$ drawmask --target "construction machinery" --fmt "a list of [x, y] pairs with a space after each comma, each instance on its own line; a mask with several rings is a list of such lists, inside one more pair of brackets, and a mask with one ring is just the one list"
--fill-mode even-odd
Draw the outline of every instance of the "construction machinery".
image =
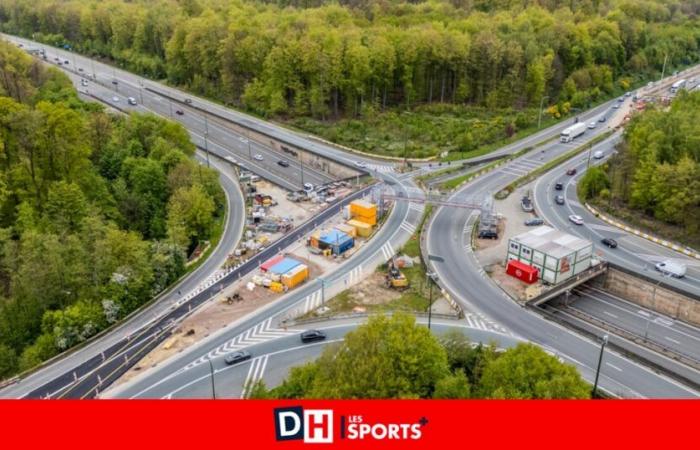
[[399, 290], [407, 289], [409, 286], [408, 280], [404, 274], [398, 268], [395, 263], [394, 258], [392, 258], [387, 262], [388, 266], [387, 273], [385, 278], [386, 286], [389, 288], [393, 288]]

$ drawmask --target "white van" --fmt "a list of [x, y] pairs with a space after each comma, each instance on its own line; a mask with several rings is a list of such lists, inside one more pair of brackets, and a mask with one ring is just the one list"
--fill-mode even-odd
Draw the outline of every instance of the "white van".
[[682, 278], [685, 274], [687, 269], [686, 265], [670, 260], [666, 260], [655, 265], [656, 270], [664, 274], [669, 275], [676, 278]]

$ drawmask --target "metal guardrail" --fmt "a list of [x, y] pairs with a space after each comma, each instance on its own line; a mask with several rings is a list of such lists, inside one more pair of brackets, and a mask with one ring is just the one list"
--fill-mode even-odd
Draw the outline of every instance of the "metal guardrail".
[[[325, 316], [311, 317], [303, 319], [294, 319], [284, 324], [287, 326], [303, 325], [307, 324], [341, 320], [350, 320], [369, 317], [376, 315], [385, 315], [390, 316], [395, 313], [403, 311], [395, 311], [393, 312], [381, 312], [373, 313], [369, 312], [359, 313], [347, 313], [330, 316]], [[434, 319], [451, 320], [459, 320], [462, 316], [459, 314], [431, 313], [431, 317]], [[411, 315], [418, 317], [423, 317], [427, 318], [429, 314], [421, 312], [410, 312]]]

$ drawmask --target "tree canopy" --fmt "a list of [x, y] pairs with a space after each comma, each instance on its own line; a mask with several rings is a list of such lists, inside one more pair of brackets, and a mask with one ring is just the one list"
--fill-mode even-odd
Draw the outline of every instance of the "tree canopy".
[[[183, 274], [189, 250], [210, 237], [215, 218], [223, 214], [224, 198], [215, 171], [200, 167], [191, 157], [195, 151], [184, 128], [151, 115], [118, 116], [105, 113], [99, 105], [81, 102], [67, 77], [57, 70], [43, 65], [10, 44], [0, 40], [0, 378], [28, 368], [88, 338], [138, 308]], [[186, 212], [181, 224], [171, 211]]]
[[287, 379], [279, 386], [269, 391], [261, 382], [251, 389], [251, 396], [259, 398], [297, 399], [331, 398], [336, 399], [391, 398], [589, 398], [591, 388], [583, 381], [575, 368], [562, 363], [533, 344], [520, 344], [514, 348], [499, 353], [494, 347], [474, 346], [458, 331], [448, 333], [441, 339], [436, 338], [425, 326], [416, 324], [415, 319], [409, 315], [398, 313], [390, 316], [372, 316], [366, 324], [347, 334], [342, 344], [327, 347], [317, 360], [292, 369]]

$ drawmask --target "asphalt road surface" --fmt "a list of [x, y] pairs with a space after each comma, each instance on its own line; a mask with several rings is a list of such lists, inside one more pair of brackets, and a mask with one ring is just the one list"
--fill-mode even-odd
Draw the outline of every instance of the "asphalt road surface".
[[[347, 333], [366, 321], [365, 317], [347, 320], [320, 322], [308, 326], [324, 331], [328, 338], [322, 342], [302, 344], [299, 337], [302, 328], [291, 328], [273, 338], [246, 348], [251, 354], [250, 360], [228, 367], [220, 355], [211, 359], [212, 365], [202, 364], [152, 384], [140, 382], [128, 383], [105, 393], [102, 397], [109, 398], [212, 398], [212, 367], [214, 380], [216, 398], [244, 398], [246, 387], [259, 380], [263, 380], [267, 387], [274, 387], [281, 383], [287, 376], [291, 367], [301, 365], [318, 357], [327, 345], [341, 342]], [[438, 335], [453, 330], [460, 330], [473, 342], [493, 343], [502, 348], [509, 348], [520, 342], [516, 337], [467, 326], [461, 322], [442, 320], [432, 320], [432, 331]], [[188, 353], [175, 357], [181, 366], [193, 357]], [[417, 321], [425, 325], [427, 321], [423, 318]]]

